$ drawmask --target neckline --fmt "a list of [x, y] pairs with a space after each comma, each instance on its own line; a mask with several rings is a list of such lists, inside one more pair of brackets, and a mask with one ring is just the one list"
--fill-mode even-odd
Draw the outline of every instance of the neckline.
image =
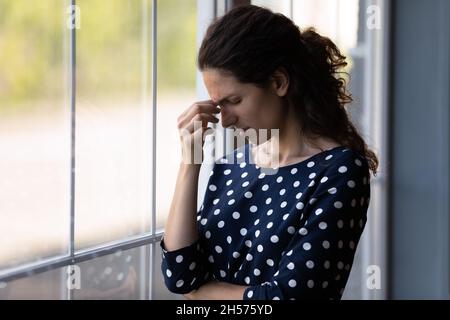
[[284, 166], [276, 167], [277, 168], [262, 167], [258, 166], [258, 169], [256, 164], [253, 160], [253, 156], [251, 150], [254, 146], [250, 143], [249, 142], [247, 149], [249, 156], [250, 164], [258, 170], [260, 169], [267, 170], [285, 170], [293, 167], [300, 166], [309, 162], [318, 157], [327, 153], [331, 153], [336, 150], [341, 149], [347, 149], [347, 147], [342, 145], [330, 148], [323, 151], [317, 153], [303, 160], [290, 164]]

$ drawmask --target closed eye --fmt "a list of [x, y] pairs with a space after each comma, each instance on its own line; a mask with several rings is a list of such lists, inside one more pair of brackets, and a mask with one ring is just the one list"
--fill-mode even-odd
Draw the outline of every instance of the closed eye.
[[229, 103], [235, 105], [240, 103], [241, 101], [241, 99], [237, 99], [235, 100], [230, 100]]
[[241, 98], [237, 97], [229, 97], [224, 99], [223, 99], [218, 102], [217, 104], [221, 106], [231, 105], [235, 105], [239, 104], [242, 100]]

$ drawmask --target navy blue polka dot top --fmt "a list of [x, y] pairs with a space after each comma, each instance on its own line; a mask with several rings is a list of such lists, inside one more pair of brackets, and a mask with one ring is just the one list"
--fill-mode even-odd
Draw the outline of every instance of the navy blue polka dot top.
[[251, 152], [251, 145], [245, 145], [213, 165], [203, 202], [197, 216], [199, 239], [191, 245], [174, 251], [166, 251], [163, 238], [161, 242], [163, 260], [161, 267], [166, 285], [170, 291], [182, 294], [197, 289], [208, 281], [215, 280], [247, 286], [242, 299], [273, 300], [284, 299], [341, 299], [351, 269], [356, 248], [365, 225], [370, 195], [370, 176], [367, 162], [362, 155], [343, 146], [336, 147], [317, 154], [303, 161], [275, 169], [261, 168], [254, 164]]

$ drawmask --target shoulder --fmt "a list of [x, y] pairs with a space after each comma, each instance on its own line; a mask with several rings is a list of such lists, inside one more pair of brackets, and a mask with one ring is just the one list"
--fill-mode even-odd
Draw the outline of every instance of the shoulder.
[[354, 175], [357, 176], [369, 176], [369, 168], [368, 163], [364, 156], [358, 152], [348, 148], [339, 148], [334, 152], [329, 154], [320, 159], [318, 164], [323, 170], [323, 174], [328, 174], [342, 176]]
[[314, 184], [316, 194], [339, 194], [353, 197], [359, 194], [366, 194], [370, 193], [370, 175], [368, 163], [364, 156], [358, 152], [347, 148], [339, 148], [320, 159], [317, 164], [320, 168]]

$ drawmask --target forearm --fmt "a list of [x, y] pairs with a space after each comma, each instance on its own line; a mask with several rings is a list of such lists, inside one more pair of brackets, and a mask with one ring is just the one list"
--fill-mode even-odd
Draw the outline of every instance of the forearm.
[[244, 292], [247, 287], [228, 283], [224, 282], [212, 281], [207, 283], [202, 286], [197, 290], [190, 293], [184, 295], [187, 299], [194, 300], [243, 300], [243, 296]]
[[197, 201], [197, 195], [198, 177], [200, 169], [200, 165], [196, 165], [181, 163], [179, 168], [177, 180], [172, 202], [166, 224], [164, 236], [164, 243], [168, 251], [176, 250], [194, 243], [198, 238], [196, 223]]

